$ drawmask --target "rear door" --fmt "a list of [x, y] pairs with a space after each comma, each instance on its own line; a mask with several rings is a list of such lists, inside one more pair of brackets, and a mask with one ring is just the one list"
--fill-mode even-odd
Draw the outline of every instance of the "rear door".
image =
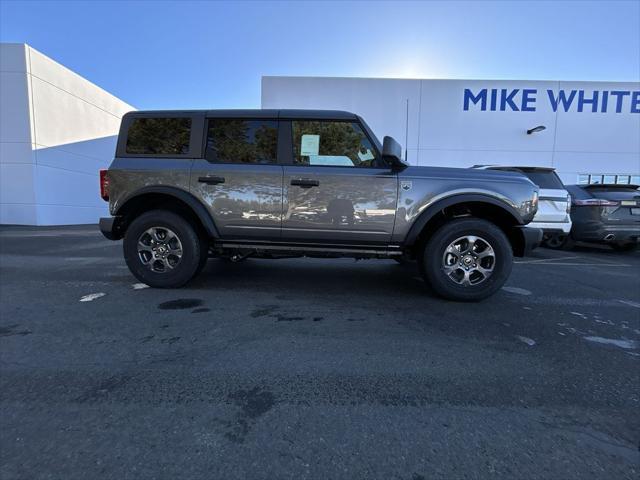
[[279, 239], [281, 224], [283, 167], [277, 163], [278, 118], [207, 118], [204, 158], [196, 159], [192, 167], [190, 181], [190, 191], [207, 206], [221, 236], [227, 239]]
[[281, 120], [282, 128], [287, 130], [292, 140], [290, 165], [284, 165], [282, 239], [286, 241], [363, 244], [383, 244], [390, 241], [394, 225], [398, 183], [397, 175], [382, 162], [378, 150], [358, 121], [318, 120], [293, 120], [289, 121]]

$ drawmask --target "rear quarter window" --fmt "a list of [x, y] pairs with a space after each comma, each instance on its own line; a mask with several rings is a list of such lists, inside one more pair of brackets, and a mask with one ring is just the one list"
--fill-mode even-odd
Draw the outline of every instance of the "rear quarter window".
[[125, 150], [127, 154], [138, 155], [185, 155], [189, 154], [192, 119], [188, 117], [181, 117], [177, 118], [134, 118], [129, 125]]
[[541, 188], [546, 189], [565, 189], [564, 185], [556, 173], [552, 171], [523, 171], [522, 173], [530, 179], [530, 180]]

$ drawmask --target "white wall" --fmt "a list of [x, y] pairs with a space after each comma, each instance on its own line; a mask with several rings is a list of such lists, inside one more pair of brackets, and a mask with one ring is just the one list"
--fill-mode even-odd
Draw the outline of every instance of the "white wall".
[[26, 50], [23, 45], [1, 44], [0, 49], [0, 223], [14, 223], [37, 224], [35, 193], [33, 189], [33, 183], [36, 175], [32, 139], [28, 77], [27, 73], [28, 65]]
[[114, 155], [116, 138], [122, 115], [134, 108], [32, 48], [23, 44], [1, 44], [0, 48], [2, 84], [0, 115], [0, 174], [0, 223], [40, 225], [95, 223], [99, 217], [108, 215], [107, 204], [99, 197], [98, 170], [108, 166]]
[[[391, 135], [408, 147], [408, 159], [412, 164], [463, 167], [480, 164], [542, 165], [555, 167], [565, 183], [577, 183], [579, 174], [588, 173], [640, 175], [640, 103], [631, 105], [631, 94], [624, 97], [622, 112], [616, 113], [616, 98], [610, 97], [603, 113], [602, 91], [621, 91], [640, 92], [640, 83], [534, 81], [448, 80], [416, 80], [349, 78], [290, 77], [262, 77], [262, 108], [338, 109], [351, 111], [362, 115], [380, 139], [385, 135]], [[495, 111], [491, 111], [491, 89], [517, 91], [512, 100], [519, 111], [513, 111], [509, 103], [505, 103], [505, 110], [501, 112], [498, 98]], [[548, 90], [557, 98], [559, 90], [569, 96], [572, 89], [577, 92], [567, 112], [561, 106], [554, 111]], [[468, 102], [468, 109], [464, 108], [465, 88], [475, 95], [487, 88], [487, 101], [484, 111], [480, 103]], [[591, 112], [591, 104], [583, 103], [583, 112], [578, 112], [578, 97], [580, 90], [588, 100], [595, 90], [599, 92], [598, 112]], [[528, 111], [522, 111], [524, 89], [536, 91], [528, 94], [533, 100], [525, 104]], [[527, 136], [526, 130], [538, 125], [547, 126], [545, 131]]]

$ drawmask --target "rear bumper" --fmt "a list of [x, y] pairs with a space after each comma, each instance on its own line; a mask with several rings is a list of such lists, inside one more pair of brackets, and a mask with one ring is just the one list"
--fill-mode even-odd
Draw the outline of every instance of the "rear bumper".
[[537, 228], [543, 230], [544, 233], [562, 233], [567, 234], [571, 231], [572, 225], [572, 221], [564, 222], [538, 222], [534, 220], [527, 225], [530, 228]]
[[518, 248], [514, 248], [514, 254], [517, 256], [526, 256], [534, 249], [538, 247], [541, 243], [543, 238], [543, 229], [527, 226], [515, 227], [519, 237]]
[[121, 221], [119, 223], [120, 217], [116, 216], [114, 217], [106, 217], [100, 218], [99, 223], [99, 227], [101, 232], [107, 239], [112, 240], [117, 240], [123, 237], [119, 228]]
[[591, 223], [578, 228], [574, 228], [571, 235], [574, 240], [581, 241], [604, 243], [627, 243], [640, 241], [640, 226], [630, 225], [611, 225], [603, 223], [595, 224]]

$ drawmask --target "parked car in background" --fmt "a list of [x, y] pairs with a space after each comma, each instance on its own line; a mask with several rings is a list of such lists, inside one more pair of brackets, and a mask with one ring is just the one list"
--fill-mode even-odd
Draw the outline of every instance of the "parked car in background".
[[544, 167], [481, 165], [477, 165], [472, 168], [519, 172], [528, 178], [540, 188], [538, 211], [529, 226], [543, 230], [543, 245], [552, 248], [561, 248], [565, 243], [572, 227], [572, 222], [570, 214], [571, 204], [571, 196], [556, 173], [554, 168]]
[[573, 226], [570, 234], [563, 243], [563, 248], [570, 248], [575, 241], [579, 241], [606, 244], [619, 251], [628, 251], [637, 248], [640, 237], [640, 191], [638, 185], [624, 184], [592, 184], [590, 185], [570, 185], [566, 187], [572, 196], [572, 204], [571, 215]]

